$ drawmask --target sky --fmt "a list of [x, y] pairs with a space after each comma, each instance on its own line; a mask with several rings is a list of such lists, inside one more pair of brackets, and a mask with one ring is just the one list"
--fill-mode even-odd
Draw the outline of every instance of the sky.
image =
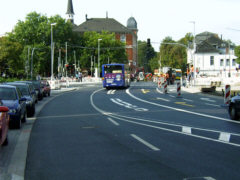
[[[85, 21], [85, 15], [87, 14], [89, 18], [105, 18], [108, 11], [108, 17], [113, 18], [125, 26], [127, 25], [127, 21], [131, 16], [136, 19], [138, 27], [138, 39], [146, 42], [149, 37], [156, 51], [159, 49], [159, 44], [165, 37], [170, 36], [174, 40], [178, 40], [185, 36], [186, 33], [190, 32], [194, 34], [194, 21], [195, 23], [195, 35], [205, 31], [213, 32], [221, 36], [226, 40], [230, 39], [235, 45], [240, 45], [240, 20], [239, 16], [240, 4], [240, 0], [121, 0], [117, 1], [113, 0], [72, 0], [75, 15], [74, 20], [75, 24], [79, 25]], [[7, 32], [11, 32], [18, 20], [24, 21], [27, 14], [34, 11], [41, 14], [49, 17], [57, 14], [64, 18], [66, 17], [67, 5], [68, 0], [0, 0], [0, 36]]]

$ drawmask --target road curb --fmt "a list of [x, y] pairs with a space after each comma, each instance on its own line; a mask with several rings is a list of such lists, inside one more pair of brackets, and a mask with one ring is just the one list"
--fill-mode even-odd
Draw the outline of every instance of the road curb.
[[64, 92], [52, 93], [57, 95], [48, 97], [47, 101], [46, 101], [41, 104], [40, 105], [41, 101], [39, 102], [37, 107], [36, 105], [36, 109], [35, 116], [31, 118], [27, 118], [27, 121], [23, 126], [15, 147], [14, 151], [7, 169], [7, 173], [5, 174], [1, 174], [0, 176], [0, 180], [24, 180], [25, 174], [26, 161], [27, 157], [28, 147], [30, 137], [33, 125], [44, 106], [57, 97], [64, 94], [65, 93], [77, 90], [77, 88], [69, 88], [69, 90], [65, 90]]

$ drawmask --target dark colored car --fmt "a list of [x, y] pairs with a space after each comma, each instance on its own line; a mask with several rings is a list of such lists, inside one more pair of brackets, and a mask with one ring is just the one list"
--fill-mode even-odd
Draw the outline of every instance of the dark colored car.
[[49, 81], [41, 81], [41, 86], [43, 90], [43, 95], [44, 97], [49, 96], [50, 96], [51, 90], [50, 86], [48, 82]]
[[5, 106], [3, 106], [3, 104], [0, 100], [0, 145], [7, 145], [8, 143], [8, 136], [7, 138], [9, 123], [9, 116], [8, 114], [9, 108]]
[[29, 81], [15, 81], [18, 83], [25, 83], [29, 85], [30, 91], [33, 96], [33, 98], [36, 104], [37, 102], [38, 104], [38, 91], [36, 90], [35, 89], [33, 82]]
[[240, 119], [240, 95], [238, 95], [232, 98], [231, 99], [231, 100], [228, 111], [229, 111], [230, 118], [233, 120], [237, 120]]
[[26, 98], [26, 103], [27, 113], [27, 117], [31, 117], [34, 116], [35, 112], [35, 103], [34, 94], [32, 94], [30, 89], [30, 85], [26, 83], [14, 82], [9, 82], [11, 83], [6, 83], [6, 84], [18, 87], [21, 92], [22, 96]]
[[36, 80], [33, 80], [29, 82], [32, 82], [36, 91], [38, 91], [38, 100], [42, 100], [43, 98], [43, 91], [41, 87], [41, 82]]
[[20, 91], [17, 87], [9, 85], [0, 85], [0, 98], [2, 101], [3, 105], [8, 107], [9, 108], [9, 112], [8, 113], [10, 116], [9, 127], [11, 128], [15, 128], [20, 129], [23, 121], [24, 123], [26, 120], [26, 98], [22, 96], [21, 92]]

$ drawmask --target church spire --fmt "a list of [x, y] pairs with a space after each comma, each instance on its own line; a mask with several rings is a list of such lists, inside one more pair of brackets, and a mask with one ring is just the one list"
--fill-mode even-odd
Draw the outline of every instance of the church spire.
[[73, 19], [74, 13], [72, 0], [68, 0], [67, 10], [66, 15], [67, 13], [67, 20], [73, 23], [74, 23], [74, 17]]

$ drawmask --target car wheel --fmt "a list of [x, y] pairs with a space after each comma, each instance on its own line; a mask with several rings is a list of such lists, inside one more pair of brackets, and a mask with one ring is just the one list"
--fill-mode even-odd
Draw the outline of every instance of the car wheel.
[[22, 120], [20, 118], [16, 123], [15, 128], [17, 129], [21, 129], [22, 124]]
[[50, 96], [50, 92], [48, 92], [48, 96]]
[[238, 118], [235, 106], [234, 105], [233, 103], [231, 106], [230, 104], [229, 110], [229, 114], [231, 119], [233, 120], [237, 120]]
[[33, 105], [30, 112], [30, 116], [28, 117], [33, 117], [35, 113], [35, 105]]
[[6, 138], [2, 145], [5, 146], [9, 145], [8, 144], [8, 137], [6, 137]]

